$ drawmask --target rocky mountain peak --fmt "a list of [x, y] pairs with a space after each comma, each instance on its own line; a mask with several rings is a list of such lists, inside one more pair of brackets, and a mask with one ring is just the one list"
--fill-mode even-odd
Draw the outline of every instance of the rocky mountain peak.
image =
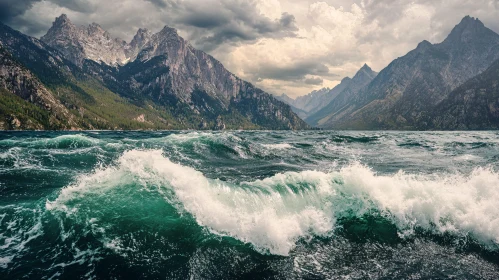
[[366, 62], [361, 68], [360, 70], [371, 71], [373, 70], [369, 67], [371, 66], [366, 65], [368, 64]]
[[349, 77], [344, 77], [341, 81], [340, 83], [343, 83], [348, 82], [352, 79]]
[[295, 99], [288, 96], [287, 94], [283, 93], [281, 95], [275, 96], [275, 98], [283, 102], [292, 106], [295, 101]]
[[135, 36], [134, 35], [134, 39], [137, 38], [143, 38], [151, 35], [152, 33], [146, 28], [139, 28]]
[[131, 46], [133, 47], [137, 47], [141, 48], [143, 46], [151, 39], [152, 35], [152, 34], [149, 30], [144, 28], [140, 28], [130, 43]]
[[355, 75], [352, 80], [359, 82], [358, 81], [372, 80], [377, 74], [377, 73], [372, 70], [367, 64], [364, 64]]
[[432, 45], [429, 41], [425, 40], [424, 40], [418, 44], [417, 49], [425, 49], [432, 46]]
[[73, 33], [77, 32], [77, 28], [69, 19], [66, 14], [62, 14], [61, 16], [57, 17], [53, 23], [51, 28], [48, 31], [46, 35], [42, 37], [42, 38], [52, 35], [50, 36], [55, 36], [59, 34], [67, 34], [67, 32], [69, 32]]
[[341, 80], [341, 83], [328, 92], [324, 99], [320, 103], [316, 110], [310, 112], [306, 119], [307, 123], [314, 125], [321, 125], [325, 122], [329, 121], [338, 110], [348, 105], [350, 98], [358, 93], [363, 88], [369, 84], [378, 74], [374, 71], [365, 63], [356, 73], [353, 78], [346, 77]]
[[126, 51], [127, 57], [133, 60], [144, 46], [150, 41], [152, 37], [152, 33], [147, 29], [143, 28], [139, 28], [136, 34], [130, 43], [126, 48]]
[[89, 37], [93, 37], [95, 38], [99, 37], [106, 40], [113, 40], [119, 43], [119, 44], [125, 42], [119, 38], [113, 38], [111, 34], [105, 30], [98, 24], [94, 22], [95, 23], [91, 23], [85, 30], [82, 26], [82, 30], [86, 31]]
[[[63, 14], [56, 18], [48, 32], [40, 39], [50, 46], [59, 50], [70, 60], [77, 65], [82, 65], [85, 59], [89, 59], [98, 62], [103, 62], [110, 65], [123, 64], [136, 59], [139, 54], [141, 60], [166, 53], [173, 52], [180, 50], [190, 49], [190, 45], [180, 36], [175, 28], [165, 26], [160, 32], [153, 34], [148, 30], [144, 28], [140, 28], [132, 40], [129, 44], [118, 38], [114, 38], [98, 24], [94, 22], [87, 26], [83, 26], [77, 27], [70, 21], [66, 14]], [[149, 50], [143, 53], [142, 52], [145, 48]]]
[[84, 50], [78, 40], [78, 35], [79, 31], [77, 27], [73, 24], [65, 14], [63, 14], [56, 18], [51, 27], [48, 31], [47, 34], [41, 37], [41, 41], [45, 42], [48, 45], [59, 50], [64, 56], [67, 59], [80, 66], [85, 58]]
[[53, 24], [53, 25], [57, 25], [72, 24], [70, 20], [69, 19], [66, 14], [61, 14], [58, 18], [57, 16]]
[[102, 30], [102, 28], [98, 23], [94, 22], [92, 22], [89, 26], [90, 28], [94, 28], [97, 29]]
[[87, 32], [88, 30], [89, 35], [104, 35], [104, 34], [108, 35], [108, 33], [98, 24], [94, 22], [87, 27]]
[[172, 36], [178, 36], [178, 33], [176, 29], [168, 26], [164, 26], [164, 27], [160, 32], [161, 35]]
[[138, 53], [137, 59], [142, 61], [147, 60], [153, 57], [168, 54], [169, 59], [170, 63], [177, 65], [178, 67], [182, 66], [179, 63], [186, 57], [188, 52], [194, 52], [194, 49], [189, 45], [187, 41], [182, 38], [178, 33], [176, 29], [168, 26], [166, 26], [160, 31], [150, 36], [146, 41], [143, 48]]
[[184, 41], [184, 39], [180, 36], [179, 35], [176, 29], [168, 26], [165, 26], [161, 31], [153, 35], [157, 40], [162, 41], [166, 40], [167, 41]]
[[487, 33], [494, 33], [490, 30], [477, 18], [467, 16], [462, 19], [460, 23], [454, 27], [449, 35], [445, 40], [444, 43], [466, 43], [471, 42], [478, 38], [483, 36]]
[[485, 27], [483, 23], [477, 18], [476, 18], [468, 15], [464, 17], [458, 25], [459, 26], [474, 27], [472, 26], [479, 27]]

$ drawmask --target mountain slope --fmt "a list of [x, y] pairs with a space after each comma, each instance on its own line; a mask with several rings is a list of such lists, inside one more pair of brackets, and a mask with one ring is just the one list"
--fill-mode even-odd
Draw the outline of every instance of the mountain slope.
[[0, 129], [42, 129], [46, 128], [59, 129], [74, 129], [78, 127], [75, 121], [75, 117], [55, 98], [31, 72], [19, 64], [7, 51], [0, 43]]
[[[447, 98], [437, 105], [435, 109], [431, 111], [427, 121], [430, 125], [427, 128], [443, 130], [486, 130], [499, 129], [499, 60], [496, 60], [486, 71], [471, 79], [450, 93]], [[422, 124], [420, 128], [424, 128]]]
[[406, 55], [393, 61], [389, 66], [382, 70], [376, 78], [364, 89], [350, 98], [348, 106], [339, 110], [332, 122], [324, 123], [321, 127], [341, 129], [417, 129], [421, 126], [428, 126], [422, 122], [432, 108], [444, 100], [451, 91], [472, 77], [480, 73], [489, 67], [492, 62], [499, 58], [499, 35], [487, 28], [477, 19], [465, 17], [442, 43], [434, 45], [426, 41], [419, 44], [417, 48]]
[[373, 71], [366, 63], [354, 76], [352, 79], [348, 78], [343, 79], [341, 83], [331, 91], [330, 97], [330, 101], [324, 105], [321, 109], [310, 115], [306, 120], [310, 125], [315, 126], [326, 127], [332, 123], [338, 115], [336, 114], [346, 107], [351, 105], [350, 103], [354, 95], [356, 94], [373, 80], [379, 73]]
[[42, 38], [46, 43], [22, 34], [0, 24], [0, 41], [8, 52], [24, 67], [33, 73], [41, 82], [75, 117], [78, 125], [75, 129], [86, 129], [90, 128], [103, 129], [190, 129], [301, 129], [309, 127], [291, 111], [290, 107], [250, 84], [241, 80], [226, 70], [220, 62], [203, 52], [196, 50], [177, 34], [176, 30], [166, 27], [155, 35], [141, 28], [130, 44], [117, 39], [113, 39], [95, 23], [86, 28], [75, 27], [66, 16], [58, 17], [49, 32]]

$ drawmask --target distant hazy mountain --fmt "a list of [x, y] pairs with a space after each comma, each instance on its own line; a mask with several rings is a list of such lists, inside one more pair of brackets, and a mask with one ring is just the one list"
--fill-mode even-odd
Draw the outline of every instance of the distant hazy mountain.
[[308, 115], [308, 112], [305, 111], [294, 106], [295, 99], [293, 99], [285, 94], [284, 93], [279, 96], [274, 96], [276, 99], [281, 101], [289, 105], [293, 112], [295, 112], [301, 119], [305, 119]]
[[287, 94], [283, 93], [282, 94], [278, 96], [276, 94], [275, 98], [279, 100], [288, 104], [292, 104], [295, 100], [288, 96]]
[[310, 93], [306, 95], [297, 97], [294, 101], [293, 106], [294, 106], [306, 112], [309, 114], [323, 106], [322, 104], [330, 99], [330, 95], [331, 89], [329, 88], [323, 88], [319, 90], [315, 90]]
[[[267, 93], [240, 79], [225, 69], [221, 63], [206, 53], [195, 49], [177, 34], [175, 29], [167, 27], [155, 34], [141, 28], [130, 43], [112, 37], [96, 23], [86, 27], [77, 27], [63, 14], [56, 19], [49, 31], [39, 41], [0, 24], [0, 41], [4, 52], [18, 62], [20, 68], [31, 73], [39, 79], [40, 87], [44, 86], [52, 97], [67, 109], [75, 122], [63, 128], [70, 127], [74, 129], [87, 128], [119, 129], [138, 128], [193, 128], [210, 129], [236, 128], [301, 129], [308, 127], [287, 105], [277, 100]], [[45, 110], [51, 110], [12, 90], [11, 81], [3, 77], [3, 86], [6, 98], [17, 96]], [[62, 127], [57, 123], [51, 123], [43, 127], [56, 129]], [[38, 86], [34, 86], [33, 92], [38, 90]], [[22, 124], [23, 129], [30, 127]]]
[[275, 97], [278, 99], [290, 105], [293, 111], [299, 115], [303, 119], [309, 116], [313, 112], [314, 112], [323, 107], [323, 103], [320, 102], [323, 100], [329, 99], [328, 96], [331, 90], [330, 88], [324, 88], [319, 90], [315, 90], [310, 93], [306, 95], [297, 97], [296, 99], [292, 99], [292, 98], [283, 93], [282, 95]]
[[[329, 104], [344, 92], [348, 92], [355, 91], [370, 82], [378, 74], [365, 64], [356, 74], [353, 79], [348, 77], [346, 77], [336, 86], [332, 89], [328, 88], [324, 88], [319, 90], [315, 90], [306, 95], [297, 97], [295, 100], [285, 94], [275, 97], [290, 105], [294, 112], [307, 121], [311, 125], [317, 125], [316, 121], [312, 121], [320, 115], [324, 117], [329, 113], [331, 109], [325, 109], [323, 108], [333, 106]], [[316, 116], [320, 110], [322, 113]]]
[[315, 111], [306, 118], [306, 122], [313, 126], [325, 126], [333, 120], [336, 113], [349, 105], [355, 94], [356, 94], [367, 85], [376, 77], [378, 73], [373, 71], [366, 63], [355, 75], [352, 79], [348, 78], [343, 79], [341, 83], [330, 92], [328, 102], [323, 105], [320, 109]]
[[499, 58], [499, 35], [484, 26], [480, 20], [469, 17], [465, 17], [442, 43], [433, 45], [427, 41], [421, 42], [416, 49], [397, 59], [384, 69], [377, 76], [368, 86], [349, 97], [342, 108], [336, 108], [328, 119], [318, 121], [319, 126], [326, 128], [349, 129], [433, 129], [431, 120], [426, 119], [428, 115], [438, 117], [438, 112], [433, 112], [438, 104], [446, 101], [450, 92], [469, 79], [479, 74], [488, 68], [493, 62]]

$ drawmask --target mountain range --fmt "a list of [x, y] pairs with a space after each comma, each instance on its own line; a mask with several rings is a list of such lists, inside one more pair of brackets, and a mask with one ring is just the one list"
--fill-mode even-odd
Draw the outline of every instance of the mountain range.
[[499, 125], [499, 35], [488, 28], [478, 19], [468, 16], [455, 26], [445, 40], [438, 44], [422, 41], [415, 49], [393, 61], [377, 74], [365, 63], [352, 78], [346, 77], [334, 88], [324, 88], [294, 99], [284, 94], [275, 97], [238, 78], [213, 57], [193, 47], [172, 28], [166, 26], [159, 32], [153, 33], [146, 29], [140, 29], [129, 43], [113, 37], [96, 23], [85, 26], [75, 26], [64, 13], [55, 20], [46, 34], [39, 39], [25, 35], [0, 23], [0, 129], [56, 129], [69, 130], [92, 129], [306, 129], [313, 127], [328, 129], [392, 129], [417, 130], [498, 129]]
[[[466, 16], [451, 32], [443, 42], [436, 44], [424, 41], [406, 55], [396, 59], [378, 74], [368, 70], [358, 82], [356, 78], [343, 80], [339, 85], [320, 97], [320, 100], [331, 100], [327, 105], [305, 116], [305, 120], [311, 125], [329, 129], [396, 129], [419, 130], [498, 129], [497, 115], [499, 111], [497, 101], [494, 97], [499, 95], [497, 86], [499, 58], [499, 35], [489, 29], [478, 19]], [[302, 110], [297, 99], [289, 103], [293, 106]], [[312, 98], [318, 94], [310, 94]]]
[[54, 21], [52, 26], [40, 40], [23, 34], [0, 23], [0, 129], [220, 129], [305, 129], [310, 127], [294, 113], [288, 105], [230, 73], [222, 64], [211, 56], [194, 48], [172, 28], [166, 27], [154, 34], [145, 29], [140, 29], [130, 43], [114, 38], [94, 22], [88, 26], [75, 26], [64, 13]]

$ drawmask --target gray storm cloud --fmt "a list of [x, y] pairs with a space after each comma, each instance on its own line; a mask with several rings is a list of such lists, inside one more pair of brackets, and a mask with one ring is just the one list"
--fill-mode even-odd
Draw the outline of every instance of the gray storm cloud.
[[31, 9], [34, 3], [42, 0], [3, 0], [1, 1], [0, 2], [0, 21], [4, 22], [9, 20], [17, 16], [24, 14], [25, 11]]
[[238, 1], [230, 0], [214, 1], [210, 0], [201, 2], [192, 0], [180, 1], [166, 1], [154, 0], [153, 2], [167, 14], [172, 18], [175, 25], [180, 26], [189, 31], [189, 39], [198, 47], [206, 51], [211, 51], [225, 44], [235, 44], [247, 42], [251, 43], [261, 38], [273, 38], [294, 37], [297, 30], [294, 16], [284, 12], [279, 19], [272, 19], [263, 15], [255, 7], [254, 1]]
[[425, 0], [356, 0], [352, 1], [342, 0], [318, 1], [308, 0], [139, 0], [0, 0], [0, 20], [14, 28], [34, 36], [41, 36], [46, 32], [54, 18], [62, 13], [67, 13], [73, 22], [78, 24], [99, 23], [114, 36], [130, 40], [139, 27], [144, 27], [157, 32], [165, 25], [177, 28], [182, 36], [189, 40], [195, 47], [208, 52], [221, 61], [234, 73], [272, 93], [286, 92], [292, 96], [304, 94], [324, 86], [333, 86], [346, 76], [351, 76], [366, 62], [378, 72], [394, 59], [407, 53], [423, 40], [437, 43], [443, 40], [453, 27], [466, 15], [478, 17], [492, 30], [499, 31], [499, 0], [462, 1], [458, 0], [435, 1]]

